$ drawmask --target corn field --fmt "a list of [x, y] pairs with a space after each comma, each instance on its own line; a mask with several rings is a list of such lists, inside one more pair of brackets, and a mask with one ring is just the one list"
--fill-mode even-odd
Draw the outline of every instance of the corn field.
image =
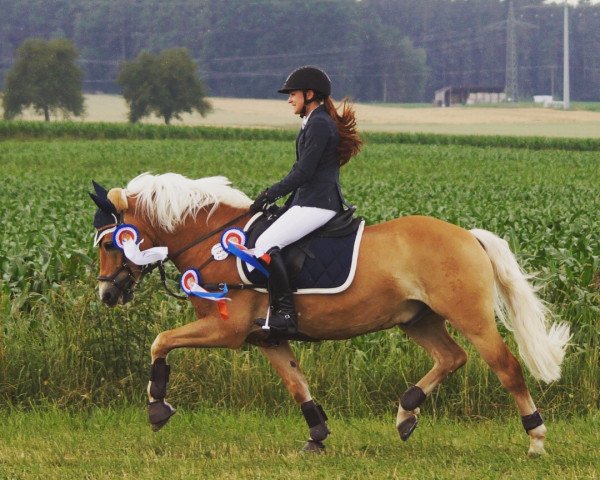
[[[122, 187], [139, 172], [177, 172], [193, 178], [223, 174], [251, 197], [284, 175], [294, 160], [293, 134], [286, 131], [58, 123], [0, 122], [0, 395], [10, 405], [54, 404], [72, 408], [143, 403], [149, 371], [149, 346], [158, 332], [193, 320], [192, 307], [165, 295], [157, 278], [149, 277], [141, 284], [132, 303], [112, 310], [103, 306], [96, 295], [97, 254], [92, 244], [94, 206], [88, 196], [92, 178], [107, 187]], [[525, 270], [535, 274], [540, 294], [558, 318], [570, 323], [573, 335], [560, 381], [548, 386], [528, 379], [540, 411], [552, 416], [598, 411], [600, 387], [600, 169], [598, 140], [474, 137], [396, 134], [370, 134], [362, 153], [341, 171], [344, 194], [370, 225], [407, 214], [431, 215], [468, 228], [485, 228], [507, 239]], [[339, 342], [294, 345], [315, 397], [330, 410], [358, 415], [393, 412], [400, 394], [431, 367], [430, 358], [397, 329]], [[236, 350], [175, 351], [169, 357], [174, 369], [169, 396], [175, 404], [192, 408], [206, 406], [262, 410], [285, 409], [294, 407], [276, 375], [253, 346]], [[470, 361], [439, 388], [423, 408], [434, 414], [453, 416], [495, 416], [514, 413], [511, 399], [477, 353], [457, 337], [470, 354]], [[502, 331], [512, 349], [516, 353], [510, 332]], [[177, 272], [169, 272], [175, 286]]]

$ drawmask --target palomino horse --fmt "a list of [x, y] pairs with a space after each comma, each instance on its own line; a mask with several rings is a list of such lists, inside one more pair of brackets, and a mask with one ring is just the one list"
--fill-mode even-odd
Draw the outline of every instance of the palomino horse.
[[[528, 391], [520, 365], [508, 348], [498, 332], [495, 315], [514, 333], [522, 360], [535, 378], [550, 382], [560, 378], [560, 368], [570, 336], [567, 324], [547, 325], [546, 309], [538, 298], [505, 241], [485, 230], [467, 230], [434, 218], [410, 216], [364, 228], [354, 281], [345, 291], [331, 295], [324, 302], [321, 294], [296, 295], [300, 332], [316, 340], [339, 340], [398, 326], [430, 354], [434, 361], [431, 370], [401, 396], [396, 423], [401, 439], [406, 440], [416, 425], [419, 407], [436, 386], [468, 361], [466, 354], [445, 329], [447, 321], [472, 343], [514, 399], [530, 440], [529, 455], [544, 454], [545, 426]], [[181, 272], [204, 262], [202, 274], [205, 281], [218, 285], [240, 285], [234, 258], [211, 262], [211, 251], [225, 227], [248, 216], [251, 201], [244, 193], [232, 188], [224, 176], [191, 180], [176, 174], [155, 175], [143, 174], [132, 180], [125, 189], [115, 188], [107, 192], [97, 185], [94, 199], [99, 207], [95, 219], [100, 255], [99, 296], [110, 307], [132, 300], [134, 286], [149, 269], [132, 263], [114, 244], [111, 232], [120, 223], [135, 225], [146, 250], [152, 247], [168, 247], [169, 258]], [[215, 304], [200, 298], [190, 297], [198, 320], [158, 334], [151, 347], [152, 371], [148, 387], [149, 419], [155, 430], [163, 426], [175, 411], [165, 400], [170, 369], [165, 359], [172, 349], [186, 347], [223, 347], [236, 349], [246, 342], [258, 345], [282, 379], [288, 391], [301, 408], [309, 427], [310, 438], [304, 449], [320, 451], [329, 432], [324, 411], [312, 398], [306, 381], [287, 340], [275, 345], [267, 344], [254, 320], [268, 309], [268, 296], [247, 287], [229, 291], [229, 320], [223, 321]]]

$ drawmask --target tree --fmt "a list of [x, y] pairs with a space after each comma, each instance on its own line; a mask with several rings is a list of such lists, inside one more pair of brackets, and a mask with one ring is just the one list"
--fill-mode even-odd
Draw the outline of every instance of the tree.
[[180, 114], [184, 112], [191, 113], [194, 109], [204, 116], [211, 110], [211, 104], [205, 99], [206, 93], [205, 87], [197, 75], [197, 66], [186, 48], [176, 48], [161, 52], [157, 57], [147, 52], [141, 52], [135, 60], [123, 64], [119, 72], [117, 82], [123, 87], [123, 95], [130, 107], [129, 120], [135, 122], [151, 113], [164, 118], [165, 123], [169, 124], [172, 118], [181, 119]]
[[370, 28], [365, 28], [366, 40], [361, 55], [358, 73], [358, 97], [362, 100], [376, 100], [386, 102], [417, 102], [422, 98], [427, 77], [426, 53], [424, 49], [414, 47], [411, 41], [399, 30], [381, 22], [373, 23]]
[[82, 93], [83, 72], [75, 63], [78, 54], [76, 49], [70, 41], [65, 39], [57, 39], [48, 41], [39, 39], [28, 39], [17, 49], [17, 61], [7, 74], [3, 99], [4, 115], [5, 119], [11, 119], [22, 113], [23, 108], [33, 107], [37, 113], [43, 113], [46, 121], [50, 121], [50, 114], [60, 110], [64, 115], [73, 114], [79, 117], [84, 111], [84, 99]]

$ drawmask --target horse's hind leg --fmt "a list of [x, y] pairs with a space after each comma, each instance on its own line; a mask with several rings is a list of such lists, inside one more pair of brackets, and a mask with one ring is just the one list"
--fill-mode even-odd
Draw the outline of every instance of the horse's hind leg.
[[511, 352], [498, 332], [493, 313], [490, 311], [489, 315], [484, 317], [484, 321], [478, 323], [475, 329], [471, 322], [467, 323], [452, 321], [453, 325], [474, 345], [484, 360], [497, 375], [502, 385], [510, 392], [516, 403], [521, 416], [523, 426], [530, 438], [530, 447], [528, 453], [531, 457], [545, 454], [544, 445], [546, 429], [527, 388], [520, 364]]
[[309, 427], [310, 438], [305, 445], [304, 451], [321, 451], [325, 448], [323, 442], [330, 433], [326, 423], [327, 417], [321, 406], [313, 401], [310, 394], [307, 383], [293, 352], [290, 347], [289, 342], [286, 341], [275, 347], [260, 347], [262, 352], [268, 359], [279, 375], [282, 379], [286, 388], [300, 407], [306, 421]]
[[408, 389], [401, 397], [396, 421], [396, 425], [402, 440], [406, 441], [416, 426], [419, 407], [430, 393], [449, 375], [465, 364], [467, 360], [467, 354], [454, 340], [447, 331], [444, 318], [432, 311], [412, 325], [400, 325], [407, 335], [428, 352], [434, 360], [434, 366], [416, 385]]

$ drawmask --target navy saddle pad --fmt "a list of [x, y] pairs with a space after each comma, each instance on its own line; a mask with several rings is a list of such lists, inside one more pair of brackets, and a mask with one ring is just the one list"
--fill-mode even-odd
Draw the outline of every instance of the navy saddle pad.
[[[343, 212], [335, 217], [326, 225], [282, 250], [282, 255], [287, 266], [291, 287], [298, 293], [338, 293], [348, 288], [354, 277], [364, 222], [363, 218], [353, 218], [354, 208]], [[277, 217], [276, 215], [262, 214], [252, 218], [244, 228], [247, 238], [246, 247], [253, 248], [256, 240]], [[266, 286], [266, 279], [262, 273], [256, 269], [249, 271], [247, 263], [237, 259], [239, 277], [246, 283]]]

